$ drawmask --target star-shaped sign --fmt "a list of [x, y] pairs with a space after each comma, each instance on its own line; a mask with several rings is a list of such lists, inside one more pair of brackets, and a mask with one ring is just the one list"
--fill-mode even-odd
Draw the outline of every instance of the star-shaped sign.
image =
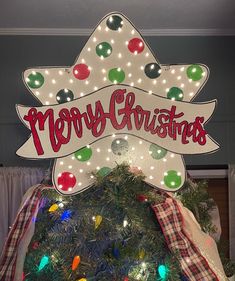
[[196, 96], [207, 80], [209, 69], [203, 64], [179, 65], [161, 65], [157, 60], [143, 38], [133, 25], [124, 15], [117, 13], [112, 13], [103, 18], [92, 34], [79, 55], [74, 65], [67, 67], [34, 68], [24, 71], [24, 78], [26, 85], [43, 106], [39, 108], [28, 108], [19, 106], [18, 111], [22, 121], [32, 130], [32, 137], [18, 150], [17, 155], [29, 158], [55, 158], [53, 173], [53, 181], [55, 186], [60, 193], [69, 195], [78, 193], [88, 188], [94, 181], [91, 171], [96, 171], [102, 176], [108, 175], [113, 167], [118, 163], [125, 162], [146, 174], [146, 182], [154, 186], [170, 191], [176, 191], [182, 186], [185, 180], [185, 167], [182, 154], [204, 153], [218, 149], [218, 145], [209, 137], [204, 129], [204, 124], [210, 117], [215, 107], [215, 101], [204, 104], [193, 104], [189, 102]]

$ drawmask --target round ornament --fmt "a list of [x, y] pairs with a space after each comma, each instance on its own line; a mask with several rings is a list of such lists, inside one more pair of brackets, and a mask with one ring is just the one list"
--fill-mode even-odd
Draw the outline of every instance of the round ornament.
[[165, 157], [167, 153], [167, 150], [155, 144], [151, 144], [149, 148], [149, 152], [153, 159], [159, 160]]
[[112, 15], [114, 16], [110, 16], [107, 20], [106, 23], [107, 27], [111, 30], [116, 31], [121, 29], [123, 25], [123, 21], [121, 17], [116, 15]]
[[75, 158], [80, 161], [83, 162], [87, 161], [91, 158], [92, 154], [92, 149], [89, 147], [84, 147], [80, 149], [74, 153]]
[[70, 189], [71, 189], [75, 186], [76, 182], [76, 178], [72, 173], [68, 172], [64, 172], [58, 175], [58, 180], [57, 178], [59, 188], [64, 191], [70, 191]]
[[110, 44], [107, 42], [103, 42], [99, 44], [96, 47], [96, 54], [100, 57], [106, 58], [106, 57], [110, 56], [112, 52], [112, 48]]
[[193, 81], [197, 81], [201, 79], [203, 76], [203, 71], [202, 67], [196, 64], [194, 64], [188, 67], [186, 72], [189, 79], [192, 79]]
[[99, 176], [104, 177], [108, 175], [112, 170], [111, 168], [107, 167], [103, 167], [98, 171], [98, 175], [101, 175]]
[[112, 152], [116, 155], [121, 156], [125, 155], [128, 151], [129, 147], [129, 145], [127, 141], [127, 140], [120, 138], [118, 138], [114, 140], [111, 145]]
[[89, 67], [85, 64], [78, 64], [76, 65], [75, 65], [73, 69], [73, 73], [76, 79], [77, 78], [79, 80], [83, 80], [88, 78], [90, 74], [90, 72]]
[[160, 76], [161, 72], [161, 70], [160, 66], [156, 63], [150, 63], [146, 65], [145, 66], [144, 71], [147, 77], [151, 79], [154, 79]]
[[74, 95], [72, 91], [68, 89], [64, 88], [66, 89], [61, 89], [58, 93], [57, 92], [56, 99], [59, 104], [69, 102], [73, 100], [74, 99]]
[[168, 171], [164, 177], [164, 181], [165, 185], [169, 188], [175, 189], [179, 187], [180, 187], [182, 180], [180, 174], [179, 172], [178, 174], [178, 172], [174, 170], [169, 170], [171, 171]]
[[115, 84], [120, 83], [122, 83], [124, 81], [125, 77], [125, 72], [120, 68], [112, 68], [114, 69], [109, 70], [108, 77], [111, 82]]
[[167, 98], [169, 99], [178, 101], [182, 101], [184, 96], [183, 93], [183, 92], [180, 88], [176, 87], [172, 87], [172, 89], [171, 87], [167, 94]]
[[142, 40], [139, 38], [134, 38], [130, 40], [128, 44], [128, 48], [131, 53], [135, 53], [138, 54], [142, 52], [143, 52], [144, 48], [144, 44], [143, 40]]
[[31, 88], [36, 89], [41, 87], [44, 83], [44, 78], [42, 74], [38, 72], [33, 71], [26, 79], [27, 85]]

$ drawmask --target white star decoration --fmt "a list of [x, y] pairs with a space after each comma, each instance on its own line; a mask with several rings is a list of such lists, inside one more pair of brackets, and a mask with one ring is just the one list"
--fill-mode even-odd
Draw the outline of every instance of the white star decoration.
[[[208, 68], [203, 64], [187, 65], [161, 65], [157, 60], [140, 34], [124, 15], [116, 13], [112, 13], [103, 18], [88, 40], [74, 64], [70, 67], [63, 67], [37, 68], [29, 69], [24, 72], [24, 79], [28, 88], [33, 94], [44, 106], [48, 106], [61, 104], [65, 107], [77, 99], [81, 100], [88, 94], [113, 84], [124, 84], [134, 88], [144, 89], [146, 97], [153, 94], [172, 100], [172, 104], [182, 102], [189, 103], [196, 96], [207, 80], [208, 76]], [[94, 181], [91, 171], [97, 171], [103, 175], [107, 175], [116, 164], [124, 161], [142, 171], [146, 176], [146, 182], [154, 186], [170, 191], [176, 191], [182, 186], [185, 180], [185, 167], [182, 155], [176, 153], [177, 149], [170, 151], [149, 142], [136, 136], [125, 133], [119, 133], [114, 131], [113, 135], [99, 139], [93, 143], [89, 143], [78, 151], [74, 150], [72, 154], [55, 159], [53, 174], [53, 181], [55, 186], [60, 193], [69, 195], [78, 193], [88, 188]]]

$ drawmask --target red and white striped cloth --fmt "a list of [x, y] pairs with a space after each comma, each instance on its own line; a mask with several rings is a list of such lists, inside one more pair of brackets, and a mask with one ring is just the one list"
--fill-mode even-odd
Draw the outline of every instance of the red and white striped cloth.
[[[184, 223], [182, 214], [176, 200], [166, 194], [164, 202], [159, 204], [153, 205], [152, 207], [159, 222], [167, 243], [169, 249], [173, 252], [178, 252], [180, 256], [179, 261], [180, 262], [183, 274], [191, 281], [217, 281], [222, 280], [217, 277], [217, 273], [213, 271], [209, 265], [206, 259], [200, 252], [200, 251], [191, 239], [189, 238], [184, 230]], [[227, 280], [225, 276], [225, 280]]]
[[0, 281], [15, 281], [15, 275], [17, 258], [19, 245], [25, 234], [35, 215], [35, 210], [36, 212], [39, 202], [40, 204], [41, 193], [43, 189], [47, 189], [50, 187], [43, 185], [38, 185], [33, 191], [30, 197], [26, 200], [18, 213], [14, 223], [9, 234], [2, 253], [0, 263]]

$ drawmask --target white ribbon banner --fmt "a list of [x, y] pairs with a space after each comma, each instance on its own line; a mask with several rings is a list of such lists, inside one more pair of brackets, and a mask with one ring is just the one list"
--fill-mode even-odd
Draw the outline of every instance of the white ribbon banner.
[[208, 135], [203, 126], [211, 116], [215, 108], [216, 104], [215, 100], [205, 103], [189, 103], [180, 101], [174, 101], [152, 94], [151, 95], [140, 89], [124, 85], [113, 85], [104, 88], [85, 96], [67, 103], [47, 106], [33, 107], [17, 106], [18, 113], [22, 121], [31, 131], [31, 136], [17, 152], [18, 156], [37, 159], [62, 157], [68, 155], [89, 144], [89, 145], [102, 138], [115, 134], [127, 134], [136, 136], [151, 143], [156, 144], [170, 151], [180, 154], [199, 154], [206, 153], [217, 150], [219, 147], [215, 141]]

